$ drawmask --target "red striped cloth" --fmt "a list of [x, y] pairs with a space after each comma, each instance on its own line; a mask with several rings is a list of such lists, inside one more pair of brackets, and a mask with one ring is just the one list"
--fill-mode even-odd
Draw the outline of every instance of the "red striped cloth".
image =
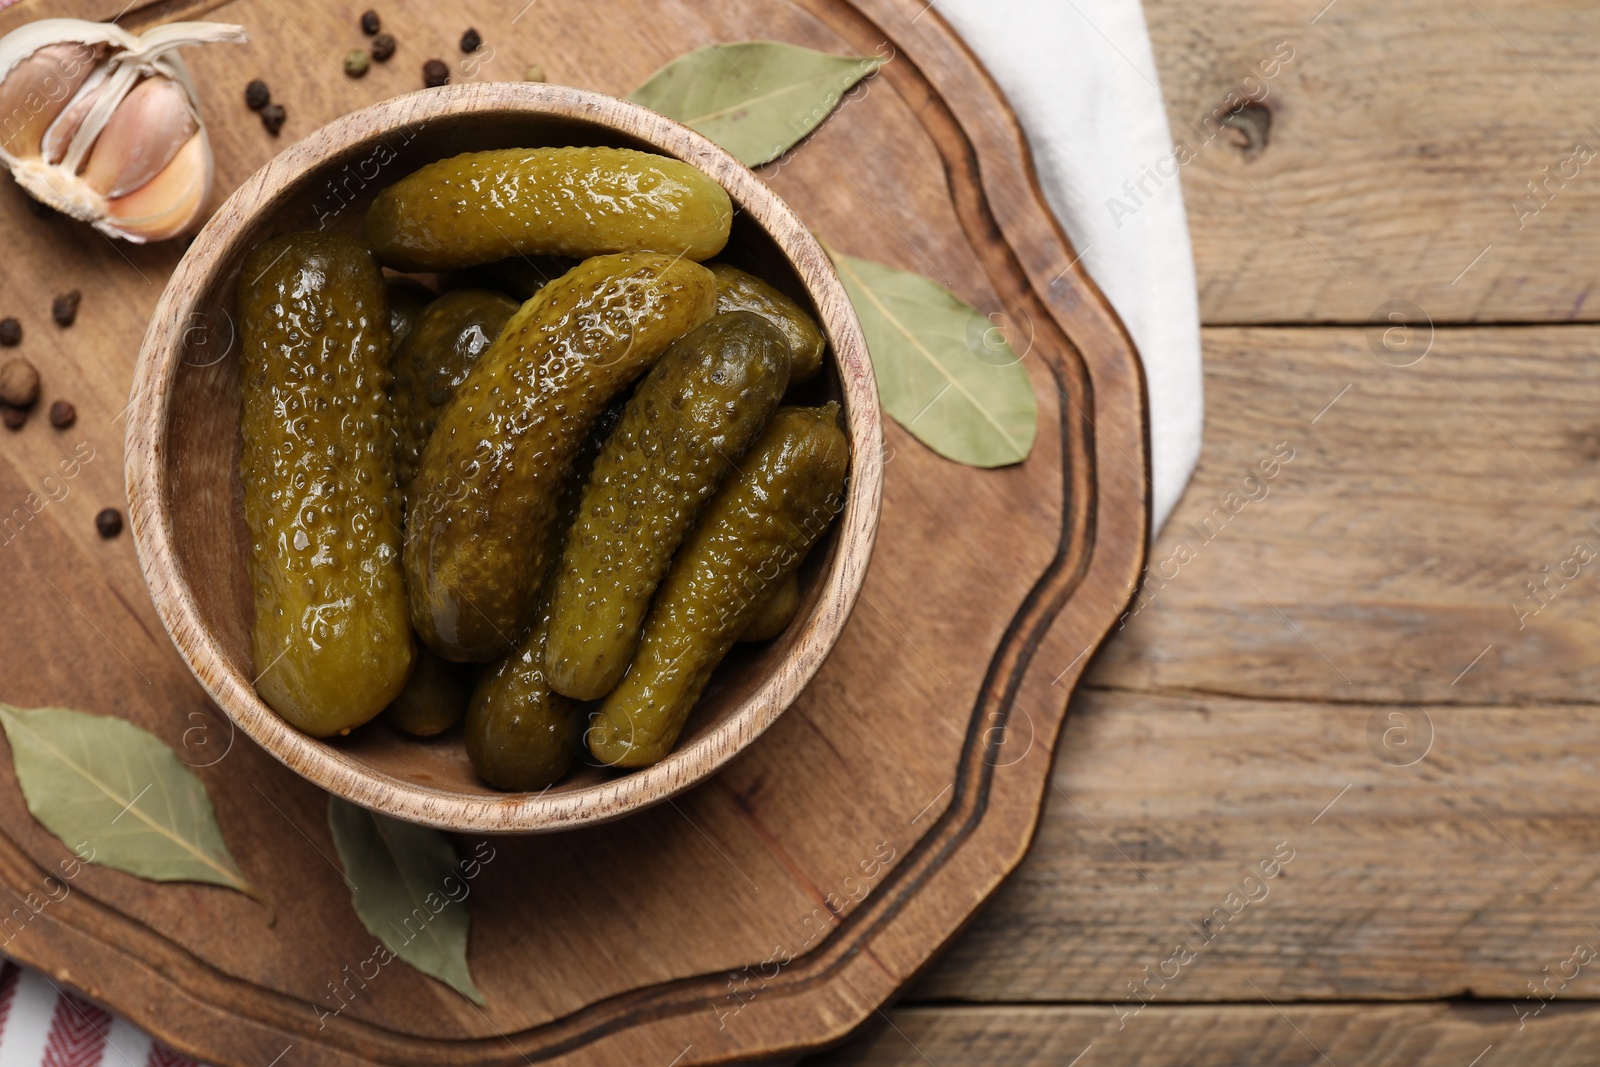
[[0, 957], [0, 1067], [200, 1067], [196, 1062], [152, 1040], [127, 1021], [62, 988], [43, 975]]

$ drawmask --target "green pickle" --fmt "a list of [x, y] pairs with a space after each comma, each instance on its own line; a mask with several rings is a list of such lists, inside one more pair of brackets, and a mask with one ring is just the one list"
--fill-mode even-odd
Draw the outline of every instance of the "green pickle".
[[798, 575], [792, 573], [784, 579], [760, 602], [756, 613], [737, 639], [743, 642], [763, 642], [775, 637], [786, 629], [798, 612], [800, 599]]
[[391, 337], [390, 350], [391, 356], [397, 355], [422, 309], [435, 299], [435, 294], [420, 283], [407, 279], [391, 279], [386, 282], [389, 312], [389, 324]]
[[439, 417], [479, 357], [492, 343], [520, 305], [508, 296], [490, 291], [465, 289], [451, 291], [431, 302], [417, 317], [413, 328], [394, 359], [393, 411], [398, 441], [396, 463], [398, 481], [403, 491], [412, 481], [423, 451]]
[[566, 476], [589, 429], [613, 398], [656, 361], [671, 342], [712, 317], [716, 305], [715, 280], [706, 268], [682, 258], [649, 252], [591, 258], [542, 290], [510, 319], [493, 345], [478, 361], [438, 420], [410, 489], [404, 560], [412, 620], [424, 642], [449, 660], [486, 661], [507, 653], [530, 625], [548, 559], [548, 537]]
[[299, 232], [266, 241], [245, 261], [237, 298], [242, 346], [241, 474], [250, 547], [248, 563], [255, 613], [252, 641], [257, 691], [284, 719], [315, 737], [343, 733], [373, 718], [397, 696], [413, 666], [414, 646], [400, 561], [400, 501], [395, 479], [389, 408], [389, 310], [383, 277], [368, 251], [352, 237]]
[[578, 753], [583, 718], [581, 704], [549, 688], [543, 668], [546, 622], [541, 619], [514, 652], [484, 670], [467, 711], [465, 733], [467, 753], [475, 771], [489, 784], [502, 790], [535, 791], [555, 783], [568, 772]]
[[467, 153], [426, 165], [378, 194], [366, 216], [365, 236], [382, 264], [402, 271], [444, 271], [474, 266], [516, 255], [553, 255], [583, 258], [619, 252], [654, 251], [699, 261], [718, 254], [729, 240], [732, 204], [722, 186], [689, 164], [651, 153], [607, 147], [503, 148]]
[[790, 352], [783, 336], [762, 318], [744, 311], [717, 316], [674, 343], [639, 384], [594, 467], [559, 568], [554, 570], [550, 630], [545, 653], [550, 684], [562, 693], [585, 701], [601, 698], [614, 687], [630, 663], [650, 600], [695, 518], [779, 404], [788, 383]]
[[443, 659], [423, 645], [418, 651], [415, 667], [400, 694], [384, 713], [385, 721], [405, 733], [419, 737], [431, 737], [447, 730], [462, 718], [474, 686], [474, 668], [470, 665], [453, 663]]
[[781, 407], [740, 464], [741, 474], [727, 482], [709, 504], [680, 549], [651, 606], [634, 661], [625, 677], [603, 702], [585, 736], [590, 751], [602, 764], [638, 768], [657, 762], [669, 753], [716, 667], [760, 611], [765, 594], [794, 572], [840, 506], [849, 460], [849, 444], [838, 422], [838, 404], [830, 403], [818, 408]]
[[[476, 771], [489, 784], [505, 790], [530, 791], [544, 788], [563, 777], [577, 756], [583, 716], [582, 704], [550, 689], [544, 669], [550, 586], [547, 582], [540, 594], [539, 621], [511, 654], [484, 669], [470, 703], [465, 724], [466, 749]], [[582, 446], [565, 485], [550, 542], [551, 559], [559, 558], [578, 508], [590, 469], [622, 412], [622, 403], [614, 403], [598, 420]]]
[[822, 367], [826, 343], [819, 326], [796, 302], [760, 278], [725, 263], [708, 264], [718, 283], [718, 312], [745, 311], [760, 315], [782, 332], [790, 348], [792, 361], [790, 382], [802, 382], [814, 377]]
[[[396, 334], [392, 396], [396, 443], [396, 474], [402, 492], [411, 481], [422, 450], [440, 413], [478, 356], [484, 351], [519, 304], [499, 293], [457, 289], [435, 299], [429, 291], [416, 286], [428, 299], [411, 311], [403, 334]], [[447, 661], [422, 644], [414, 669], [400, 694], [384, 713], [385, 720], [397, 729], [417, 737], [432, 737], [452, 727], [463, 716], [475, 682], [471, 668]], [[391, 333], [395, 319], [395, 299], [398, 283], [390, 281]]]

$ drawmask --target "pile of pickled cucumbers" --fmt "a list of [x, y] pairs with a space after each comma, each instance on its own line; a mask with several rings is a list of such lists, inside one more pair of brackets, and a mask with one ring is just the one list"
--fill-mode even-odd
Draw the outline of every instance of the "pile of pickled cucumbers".
[[252, 648], [260, 697], [288, 722], [317, 738], [346, 734], [376, 718], [419, 738], [460, 727], [475, 772], [498, 790], [537, 791], [561, 780], [578, 760], [605, 767], [642, 768], [667, 756], [719, 664], [738, 641], [772, 640], [799, 609], [798, 569], [842, 505], [850, 454], [837, 403], [803, 403], [824, 362], [825, 337], [797, 302], [743, 269], [713, 261], [729, 240], [733, 206], [722, 188], [692, 166], [628, 149], [572, 147], [479, 151], [431, 163], [380, 192], [367, 212], [362, 236], [310, 231], [274, 237], [254, 249], [241, 270], [236, 297], [242, 349], [242, 476], [254, 610]]

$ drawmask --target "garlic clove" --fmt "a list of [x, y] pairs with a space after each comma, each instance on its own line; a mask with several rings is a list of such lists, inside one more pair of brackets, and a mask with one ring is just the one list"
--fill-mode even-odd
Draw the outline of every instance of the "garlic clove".
[[8, 167], [17, 183], [38, 200], [113, 236], [136, 242], [169, 238], [194, 227], [207, 205], [215, 169], [192, 80], [177, 51], [185, 46], [248, 40], [243, 27], [219, 23], [173, 22], [137, 35], [112, 24], [57, 17], [27, 23], [0, 38], [0, 165]]
[[99, 46], [74, 42], [63, 42], [42, 46], [10, 68], [0, 83], [0, 148], [15, 158], [32, 158], [40, 156], [40, 145], [47, 129], [67, 106], [76, 91], [95, 69], [103, 49]]
[[163, 170], [199, 129], [181, 86], [158, 74], [141, 82], [121, 101], [95, 142], [80, 178], [111, 201], [139, 189]]
[[40, 145], [40, 154], [47, 163], [56, 164], [63, 160], [75, 135], [107, 84], [108, 68], [103, 65], [96, 68], [67, 106], [47, 129]]
[[102, 217], [94, 225], [103, 232], [138, 243], [168, 239], [184, 232], [198, 221], [209, 197], [213, 176], [213, 158], [205, 132], [201, 127], [188, 139], [162, 170], [127, 195], [107, 201]]

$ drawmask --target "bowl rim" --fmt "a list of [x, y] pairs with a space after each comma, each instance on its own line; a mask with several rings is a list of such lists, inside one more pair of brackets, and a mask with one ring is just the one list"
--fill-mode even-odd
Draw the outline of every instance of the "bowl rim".
[[[125, 435], [125, 477], [131, 529], [146, 584], [163, 624], [192, 673], [235, 726], [297, 774], [351, 803], [407, 821], [453, 831], [521, 834], [558, 831], [610, 821], [659, 803], [712, 776], [776, 721], [819, 669], [845, 625], [860, 592], [876, 535], [882, 488], [881, 414], [876, 385], [859, 322], [829, 258], [815, 237], [774, 191], [727, 151], [688, 127], [632, 102], [596, 92], [543, 83], [490, 82], [453, 85], [405, 94], [339, 117], [284, 150], [244, 181], [212, 215], [172, 273], [152, 315], [136, 362]], [[179, 567], [168, 500], [165, 436], [188, 323], [214, 272], [238, 251], [247, 230], [327, 164], [405, 129], [468, 115], [516, 112], [574, 120], [638, 139], [657, 151], [688, 163], [713, 178], [777, 246], [812, 299], [835, 359], [853, 455], [835, 551], [813, 610], [783, 660], [717, 727], [653, 765], [598, 784], [567, 791], [492, 795], [421, 785], [393, 776], [291, 726], [258, 697], [251, 680], [231, 668], [219, 642], [205, 626], [192, 590]]]

